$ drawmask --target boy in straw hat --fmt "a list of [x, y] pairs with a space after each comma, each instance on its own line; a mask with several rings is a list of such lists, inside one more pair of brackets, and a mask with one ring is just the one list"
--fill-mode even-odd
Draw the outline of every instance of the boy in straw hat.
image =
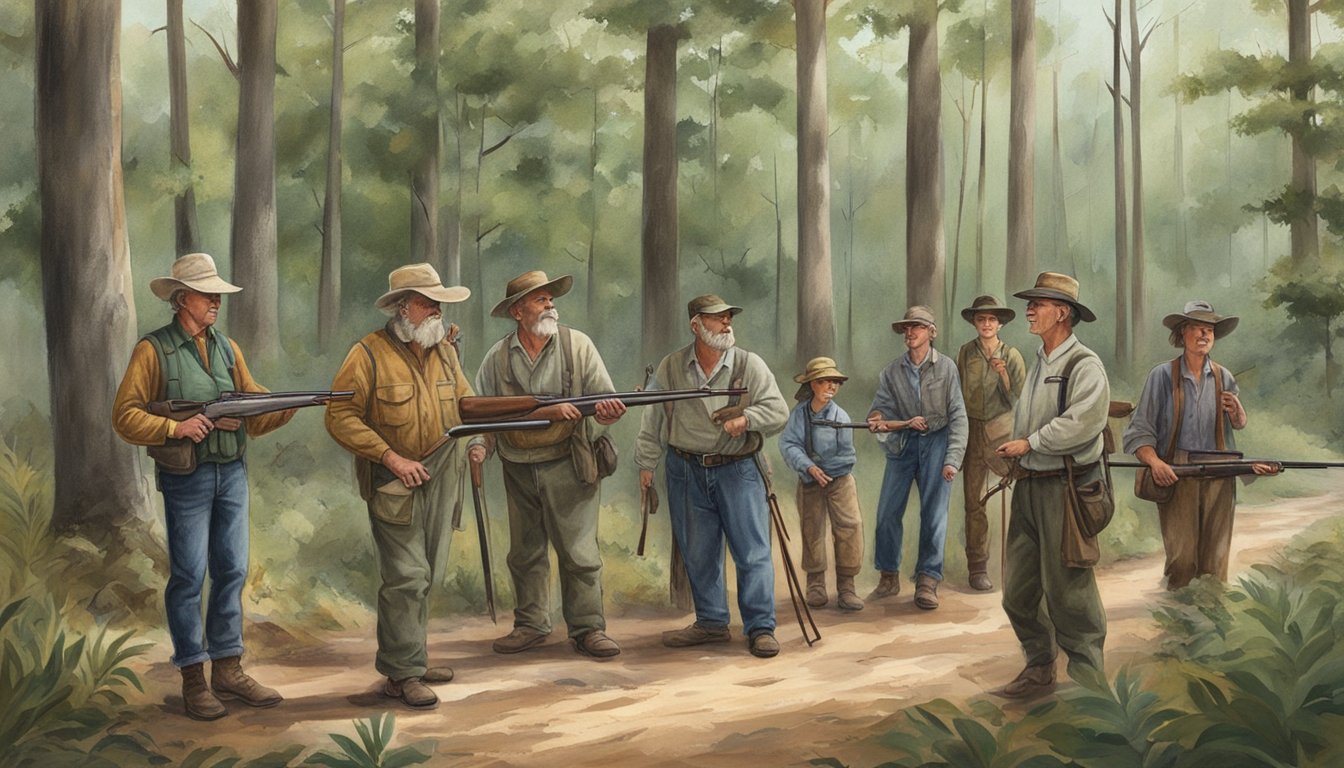
[[[1235, 506], [1235, 478], [1177, 478], [1170, 464], [1192, 451], [1235, 450], [1234, 431], [1246, 427], [1247, 415], [1239, 399], [1237, 383], [1231, 372], [1215, 363], [1210, 356], [1216, 340], [1230, 334], [1238, 324], [1238, 317], [1219, 315], [1207, 301], [1189, 301], [1182, 312], [1167, 315], [1162, 322], [1170, 331], [1169, 342], [1183, 353], [1173, 360], [1155, 366], [1148, 375], [1137, 407], [1123, 436], [1123, 449], [1147, 465], [1158, 488], [1171, 489], [1169, 499], [1157, 503], [1166, 557], [1167, 589], [1177, 590], [1197, 576], [1210, 575], [1226, 580]], [[1271, 465], [1255, 464], [1255, 474], [1273, 474]], [[1179, 378], [1180, 390], [1173, 384]]]
[[809, 606], [822, 607], [829, 601], [824, 580], [827, 566], [826, 527], [829, 518], [834, 542], [836, 569], [837, 606], [846, 611], [860, 611], [865, 605], [855, 592], [854, 579], [860, 569], [863, 551], [863, 525], [852, 471], [856, 462], [852, 431], [848, 429], [813, 425], [813, 421], [849, 422], [850, 417], [833, 399], [846, 378], [830, 357], [817, 357], [809, 361], [804, 371], [793, 378], [801, 386], [795, 395], [798, 405], [794, 407], [779, 439], [779, 447], [786, 464], [798, 473], [797, 502], [803, 541], [803, 568], [808, 577], [806, 599]]
[[977, 336], [961, 347], [956, 358], [968, 420], [967, 448], [962, 467], [965, 515], [965, 539], [969, 586], [979, 591], [989, 591], [993, 586], [988, 575], [989, 543], [989, 526], [985, 506], [981, 501], [990, 473], [1003, 476], [1007, 465], [993, 451], [1011, 436], [1012, 411], [1024, 385], [1026, 370], [1021, 354], [998, 337], [1000, 328], [1015, 319], [1015, 312], [990, 294], [976, 297], [970, 307], [961, 310], [961, 316], [975, 328]]
[[[201, 413], [181, 422], [147, 412], [147, 403], [166, 399], [215, 400], [225, 391], [268, 392], [253, 379], [237, 344], [214, 329], [223, 296], [242, 290], [219, 277], [213, 258], [203, 252], [181, 256], [172, 265], [171, 276], [152, 279], [151, 291], [171, 306], [174, 320], [144, 337], [136, 344], [113, 405], [113, 427], [121, 438], [134, 445], [163, 446], [169, 438], [190, 440], [195, 446], [195, 469], [184, 475], [158, 469], [157, 483], [163, 495], [170, 569], [164, 602], [174, 652], [171, 660], [181, 673], [184, 708], [192, 719], [213, 720], [228, 714], [219, 698], [232, 698], [254, 707], [271, 707], [283, 699], [277, 691], [260, 685], [240, 668], [243, 651], [241, 594], [248, 575], [249, 504], [244, 455], [248, 439], [281, 427], [294, 415], [292, 410], [238, 419], [226, 417], [213, 422]], [[207, 568], [212, 579], [203, 623], [201, 605]], [[204, 661], [211, 660], [211, 685], [205, 684]]]

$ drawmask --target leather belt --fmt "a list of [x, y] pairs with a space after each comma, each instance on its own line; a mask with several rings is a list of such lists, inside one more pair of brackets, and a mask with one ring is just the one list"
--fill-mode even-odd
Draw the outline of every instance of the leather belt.
[[[1018, 468], [1016, 475], [1018, 479], [1060, 478], [1067, 476], [1067, 470], [1061, 466], [1061, 468], [1050, 470], [1029, 470]], [[1094, 469], [1100, 462], [1094, 462], [1084, 465], [1074, 464], [1074, 470], [1075, 474], [1079, 475], [1087, 473]]]
[[687, 451], [673, 446], [669, 446], [674, 453], [686, 460], [695, 463], [704, 468], [714, 468], [751, 458], [755, 452], [737, 454], [728, 454], [714, 453], [700, 454]]

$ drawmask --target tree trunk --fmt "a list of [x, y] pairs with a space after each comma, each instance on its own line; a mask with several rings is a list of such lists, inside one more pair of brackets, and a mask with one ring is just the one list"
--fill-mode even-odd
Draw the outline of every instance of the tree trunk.
[[[956, 221], [954, 232], [954, 248], [950, 272], [952, 277], [948, 300], [949, 308], [957, 306], [956, 296], [960, 263], [960, 245], [969, 160], [969, 139], [970, 124], [975, 108], [978, 83], [973, 83], [968, 107], [964, 108], [958, 103], [958, 108], [961, 119], [961, 146], [960, 169], [958, 185]], [[965, 80], [963, 76], [963, 97]]]
[[776, 349], [782, 349], [784, 341], [783, 336], [783, 287], [784, 257], [785, 253], [783, 241], [781, 208], [779, 192], [777, 152], [773, 160], [773, 183], [774, 187], [772, 205], [774, 209], [776, 265], [775, 275], [774, 340]]
[[[1303, 136], [1299, 133], [1290, 133], [1292, 150], [1292, 177], [1291, 186], [1300, 212], [1290, 221], [1291, 261], [1295, 269], [1311, 269], [1319, 261], [1319, 238], [1315, 206], [1317, 189], [1316, 176], [1316, 162], [1304, 145]], [[1312, 62], [1311, 25], [1310, 21], [1311, 11], [1309, 0], [1287, 0], [1289, 23], [1289, 66], [1299, 71], [1308, 71]], [[1315, 110], [1306, 110], [1312, 96], [1310, 83], [1293, 88], [1292, 99], [1304, 110], [1302, 120], [1304, 132], [1314, 118]]]
[[1130, 44], [1129, 70], [1130, 78], [1130, 124], [1132, 144], [1132, 274], [1131, 301], [1131, 347], [1136, 354], [1140, 346], [1149, 340], [1146, 332], [1145, 283], [1145, 271], [1143, 178], [1141, 65], [1145, 38], [1140, 37], [1137, 9], [1137, 0], [1130, 0], [1129, 10]]
[[264, 370], [279, 357], [278, 307], [274, 108], [277, 15], [276, 0], [239, 0], [238, 8], [239, 82], [239, 106], [235, 164], [235, 185], [232, 224], [232, 281], [244, 290], [230, 298], [227, 314], [229, 331], [246, 351], [255, 369]]
[[816, 356], [834, 354], [835, 339], [830, 231], [830, 185], [828, 137], [826, 0], [796, 0], [797, 87], [798, 185], [798, 259], [796, 359], [801, 364]]
[[[1180, 93], [1175, 93], [1173, 97], [1174, 101], [1174, 136], [1173, 167], [1177, 208], [1176, 212], [1174, 254], [1174, 265], [1177, 277], [1183, 283], [1190, 283], [1194, 278], [1194, 267], [1188, 253], [1187, 216], [1187, 196], [1184, 172], [1184, 152], [1183, 113], [1184, 101]], [[1181, 72], [1180, 13], [1173, 17], [1173, 36], [1174, 68], [1175, 72]]]
[[1110, 20], [1113, 32], [1113, 60], [1112, 81], [1108, 84], [1113, 100], [1113, 128], [1116, 272], [1115, 279], [1115, 357], [1122, 369], [1128, 369], [1133, 364], [1129, 344], [1129, 331], [1127, 286], [1129, 281], [1129, 260], [1124, 142], [1123, 97], [1120, 82], [1122, 40], [1120, 23], [1122, 7], [1121, 0], [1115, 0], [1115, 17]]
[[412, 173], [411, 192], [411, 246], [410, 261], [414, 263], [425, 262], [440, 266], [438, 259], [438, 220], [440, 132], [440, 113], [438, 101], [438, 74], [440, 13], [439, 0], [415, 0], [415, 66], [412, 72], [412, 98], [415, 105], [416, 135], [419, 140]]
[[1059, 71], [1058, 63], [1052, 72], [1052, 191], [1053, 203], [1052, 208], [1054, 252], [1057, 265], [1068, 264], [1072, 274], [1077, 275], [1077, 267], [1070, 248], [1067, 212], [1067, 196], [1064, 184], [1061, 135], [1059, 117], [1059, 94], [1058, 81]]
[[676, 27], [663, 25], [649, 28], [646, 41], [645, 118], [643, 148], [643, 189], [641, 243], [642, 352], [644, 360], [657, 360], [680, 344], [683, 326], [678, 320], [684, 316], [680, 306], [678, 258], [676, 109], [677, 49], [680, 32]]
[[940, 126], [941, 106], [941, 85], [938, 64], [937, 0], [916, 0], [909, 29], [908, 70], [908, 103], [906, 145], [906, 283], [907, 305], [923, 304], [930, 307], [945, 327], [943, 294], [944, 286], [945, 242], [943, 223], [944, 184]]
[[987, 140], [987, 115], [989, 82], [982, 70], [983, 96], [981, 106], [979, 138], [976, 210], [975, 248], [976, 262], [976, 294], [984, 294], [988, 289], [985, 279], [984, 246], [984, 236], [986, 212]]
[[333, 0], [333, 21], [332, 72], [329, 119], [329, 146], [327, 155], [325, 196], [323, 209], [322, 250], [321, 270], [319, 278], [318, 329], [319, 350], [325, 352], [330, 349], [337, 333], [341, 296], [342, 243], [341, 216], [342, 170], [342, 133], [344, 22], [345, 0]]
[[179, 177], [180, 188], [174, 198], [175, 256], [201, 251], [200, 234], [197, 218], [190, 145], [189, 112], [183, 12], [183, 0], [167, 0], [167, 13], [168, 66], [170, 89], [170, 143], [172, 159], [172, 172]]
[[1011, 0], [1011, 82], [1009, 147], [1006, 287], [1009, 292], [1031, 286], [1035, 278], [1034, 199], [1035, 81], [1036, 74], [1035, 9], [1033, 0]]
[[463, 207], [464, 188], [463, 133], [466, 129], [466, 118], [465, 99], [459, 94], [455, 94], [455, 109], [454, 150], [452, 158], [455, 185], [451, 202], [445, 209], [441, 252], [442, 266], [441, 275], [448, 285], [461, 285], [461, 219]]
[[589, 239], [587, 259], [586, 320], [594, 335], [600, 337], [606, 335], [602, 332], [604, 327], [597, 319], [597, 285], [595, 257], [599, 202], [597, 185], [598, 141], [598, 89], [593, 87], [593, 121], [590, 148], [590, 194], [591, 206], [589, 212]]
[[140, 471], [139, 450], [120, 441], [108, 424], [123, 362], [137, 337], [128, 238], [125, 221], [121, 159], [121, 101], [119, 55], [121, 5], [119, 0], [35, 0], [36, 56], [35, 138], [41, 215], [40, 250], [55, 465], [52, 529], [59, 533], [80, 533], [96, 541], [126, 538], [128, 522], [148, 518], [147, 490]]

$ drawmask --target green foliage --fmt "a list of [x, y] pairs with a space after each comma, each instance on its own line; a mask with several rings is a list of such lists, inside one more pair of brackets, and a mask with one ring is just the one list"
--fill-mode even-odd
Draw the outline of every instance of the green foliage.
[[1005, 719], [1003, 711], [989, 701], [979, 700], [972, 703], [970, 713], [947, 701], [940, 699], [905, 710], [903, 714], [913, 730], [891, 730], [881, 738], [883, 742], [921, 766], [943, 766], [984, 768], [1016, 766], [1032, 766], [1038, 768], [1064, 765], [1060, 761], [1045, 753], [1038, 744], [1013, 745], [1019, 723]]
[[413, 745], [389, 749], [395, 727], [395, 715], [390, 712], [383, 715], [374, 715], [366, 721], [354, 721], [359, 743], [344, 735], [335, 732], [328, 735], [340, 748], [340, 753], [320, 752], [310, 756], [303, 764], [326, 766], [330, 768], [400, 768], [426, 762], [432, 755], [433, 743], [419, 745], [428, 746], [430, 751], [422, 752]]

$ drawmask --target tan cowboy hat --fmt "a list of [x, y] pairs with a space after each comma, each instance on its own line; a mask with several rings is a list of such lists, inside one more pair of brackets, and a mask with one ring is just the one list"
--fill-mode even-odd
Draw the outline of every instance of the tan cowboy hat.
[[692, 319], [701, 314], [714, 315], [729, 311], [734, 316], [744, 311], [741, 307], [730, 305], [718, 296], [714, 294], [706, 294], [697, 297], [688, 302], [688, 318]]
[[206, 294], [230, 294], [240, 292], [241, 288], [227, 282], [220, 278], [213, 258], [206, 253], [193, 253], [181, 256], [174, 261], [171, 268], [171, 276], [154, 278], [150, 283], [150, 288], [156, 297], [168, 301], [176, 290], [184, 288]]
[[1240, 319], [1236, 316], [1225, 316], [1217, 314], [1207, 301], [1199, 300], [1186, 302], [1183, 313], [1175, 313], [1166, 315], [1163, 320], [1164, 327], [1174, 330], [1181, 323], [1188, 320], [1208, 324], [1213, 326], [1215, 338], [1220, 338], [1230, 333], [1237, 327]]
[[406, 292], [415, 292], [433, 301], [448, 303], [464, 302], [470, 295], [470, 290], [462, 286], [444, 286], [436, 270], [429, 263], [416, 263], [394, 269], [388, 276], [389, 290], [376, 300], [375, 306], [380, 309], [385, 309], [393, 304]]
[[1013, 320], [1016, 315], [1014, 310], [1003, 305], [995, 296], [986, 294], [976, 297], [971, 306], [961, 310], [961, 316], [968, 322], [974, 325], [975, 321], [975, 315], [985, 313], [993, 314], [999, 321], [1001, 325], [1005, 325]]
[[509, 311], [513, 304], [533, 291], [545, 288], [549, 290], [554, 298], [569, 293], [573, 281], [571, 276], [566, 275], [550, 280], [544, 271], [535, 270], [523, 273], [509, 282], [506, 287], [506, 297], [492, 309], [491, 316], [510, 320]]
[[934, 329], [938, 328], [932, 310], [926, 306], [920, 305], [914, 305], [907, 310], [902, 320], [892, 323], [892, 329], [897, 333], [904, 333], [907, 326], [914, 325], [922, 325]]
[[1048, 271], [1039, 273], [1034, 287], [1012, 294], [1018, 298], [1028, 299], [1039, 298], [1050, 299], [1067, 303], [1077, 310], [1081, 320], [1087, 322], [1095, 321], [1096, 317], [1091, 310], [1079, 301], [1079, 284], [1077, 280], [1067, 275]]
[[818, 380], [837, 380], [841, 382], [847, 381], [848, 377], [841, 372], [832, 358], [826, 357], [816, 357], [808, 361], [804, 371], [794, 376], [793, 380], [802, 386], [795, 395], [795, 400], [804, 400], [811, 397], [810, 382]]

